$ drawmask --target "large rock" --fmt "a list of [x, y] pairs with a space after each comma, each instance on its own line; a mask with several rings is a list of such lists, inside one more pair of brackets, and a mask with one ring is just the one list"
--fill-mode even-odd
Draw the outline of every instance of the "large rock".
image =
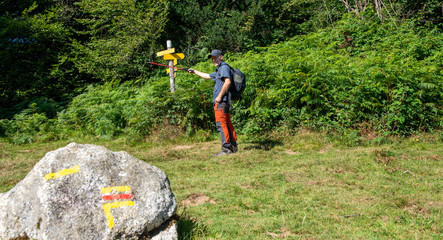
[[12, 189], [8, 192], [0, 194], [0, 239], [46, 239], [50, 240], [67, 239], [95, 240], [100, 239], [143, 239], [147, 236], [157, 239], [177, 239], [176, 224], [171, 220], [177, 208], [175, 197], [171, 191], [169, 181], [164, 172], [157, 168], [141, 161], [124, 152], [112, 152], [103, 147], [92, 145], [83, 145], [72, 143], [63, 148], [47, 153], [45, 157], [39, 161], [28, 175]]

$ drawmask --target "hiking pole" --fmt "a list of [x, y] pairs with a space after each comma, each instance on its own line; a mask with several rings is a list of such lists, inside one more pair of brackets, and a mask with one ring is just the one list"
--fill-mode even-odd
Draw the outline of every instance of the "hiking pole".
[[[166, 64], [161, 64], [153, 62], [148, 62], [149, 64], [161, 66], [170, 68], [174, 68], [178, 70], [182, 70], [187, 72], [190, 70], [187, 68], [181, 68], [173, 66], [165, 65]], [[190, 72], [193, 73], [193, 70]]]

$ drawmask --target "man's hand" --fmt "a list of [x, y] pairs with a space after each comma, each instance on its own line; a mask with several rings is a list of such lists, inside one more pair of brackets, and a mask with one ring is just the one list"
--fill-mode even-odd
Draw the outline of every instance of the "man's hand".
[[215, 104], [217, 104], [217, 105], [221, 102], [221, 98], [223, 98], [219, 95], [220, 96], [217, 96], [215, 100]]
[[188, 73], [195, 74], [195, 70], [191, 68], [189, 68], [188, 71]]

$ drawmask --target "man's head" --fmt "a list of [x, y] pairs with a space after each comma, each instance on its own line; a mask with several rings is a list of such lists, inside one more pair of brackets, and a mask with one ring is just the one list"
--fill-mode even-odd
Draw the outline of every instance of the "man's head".
[[222, 51], [215, 49], [209, 54], [211, 55], [208, 55], [208, 58], [211, 58], [212, 61], [215, 66], [217, 66], [221, 63], [223, 59], [223, 55]]

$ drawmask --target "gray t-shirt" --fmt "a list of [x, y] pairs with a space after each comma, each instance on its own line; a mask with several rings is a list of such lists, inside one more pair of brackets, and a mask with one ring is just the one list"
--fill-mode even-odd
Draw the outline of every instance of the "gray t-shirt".
[[[221, 91], [224, 84], [225, 77], [226, 78], [233, 79], [231, 69], [229, 65], [223, 61], [222, 61], [216, 69], [216, 71], [210, 74], [211, 79], [215, 82], [215, 84], [213, 94], [213, 103], [215, 103], [215, 99], [219, 94]], [[222, 102], [228, 102], [228, 90], [225, 95], [223, 97], [221, 101]]]

